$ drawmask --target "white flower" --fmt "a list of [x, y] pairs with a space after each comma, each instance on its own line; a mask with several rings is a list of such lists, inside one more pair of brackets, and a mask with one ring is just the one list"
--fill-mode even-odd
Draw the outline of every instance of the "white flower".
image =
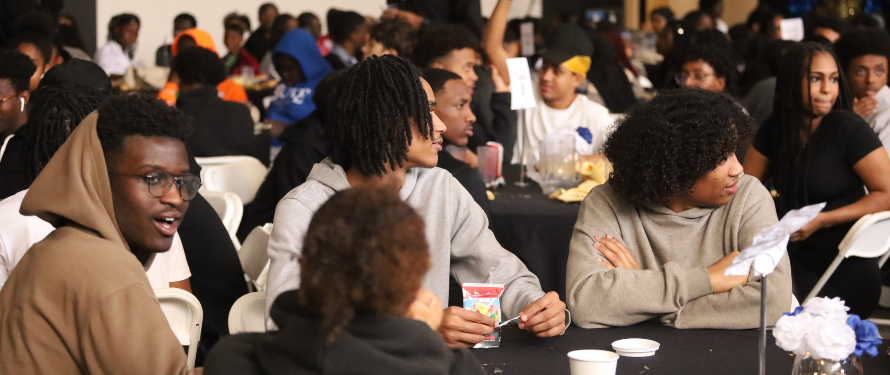
[[810, 314], [803, 312], [797, 315], [786, 315], [781, 317], [777, 322], [773, 331], [773, 335], [776, 340], [776, 344], [781, 348], [787, 351], [790, 351], [798, 355], [805, 355], [808, 350], [806, 342], [806, 337], [809, 331], [812, 318]]
[[815, 317], [820, 316], [829, 320], [842, 319], [844, 323], [846, 322], [848, 307], [845, 306], [844, 301], [837, 297], [831, 299], [824, 297], [819, 297], [817, 298], [812, 298], [803, 305], [805, 312], [809, 313]]
[[856, 348], [856, 341], [855, 332], [846, 323], [846, 319], [843, 320], [834, 318], [829, 319], [819, 316], [813, 316], [811, 320], [811, 328], [806, 336], [806, 343], [812, 356], [817, 359], [826, 359], [838, 361], [846, 359]]

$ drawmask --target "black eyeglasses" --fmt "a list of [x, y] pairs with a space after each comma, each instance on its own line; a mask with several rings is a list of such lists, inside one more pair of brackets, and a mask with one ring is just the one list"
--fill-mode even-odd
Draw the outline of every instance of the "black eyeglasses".
[[131, 177], [137, 177], [143, 179], [148, 186], [149, 194], [154, 197], [162, 197], [167, 194], [175, 183], [181, 198], [186, 201], [189, 201], [197, 195], [199, 189], [202, 185], [200, 178], [191, 174], [186, 175], [176, 176], [165, 171], [157, 171], [144, 175], [134, 175], [115, 172], [110, 172], [119, 175]]

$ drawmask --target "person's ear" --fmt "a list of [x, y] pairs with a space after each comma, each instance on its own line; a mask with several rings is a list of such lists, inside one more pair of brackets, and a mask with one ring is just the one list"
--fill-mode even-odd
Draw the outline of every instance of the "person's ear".
[[716, 78], [716, 81], [720, 91], [722, 91], [725, 89], [726, 83], [726, 78], [718, 78], [720, 77]]
[[398, 51], [390, 48], [391, 49], [385, 49], [381, 52], [385, 55], [390, 55], [399, 56]]
[[441, 69], [446, 69], [444, 65], [439, 62], [434, 62], [430, 64], [431, 69], [432, 68]]
[[585, 76], [577, 73], [572, 73], [572, 83], [575, 88], [579, 87], [585, 80], [586, 78]]
[[24, 91], [18, 95], [20, 96], [22, 103], [22, 107], [30, 101], [30, 91]]

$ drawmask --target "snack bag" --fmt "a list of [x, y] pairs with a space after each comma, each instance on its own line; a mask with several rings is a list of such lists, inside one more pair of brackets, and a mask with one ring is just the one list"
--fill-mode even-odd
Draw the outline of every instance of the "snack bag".
[[[498, 323], [502, 320], [500, 297], [506, 285], [499, 284], [463, 283], [462, 285], [464, 308], [471, 311], [476, 311], [483, 315], [490, 317]], [[484, 341], [475, 345], [474, 348], [488, 348], [499, 347], [500, 343], [500, 328], [496, 328], [490, 336], [485, 337]]]

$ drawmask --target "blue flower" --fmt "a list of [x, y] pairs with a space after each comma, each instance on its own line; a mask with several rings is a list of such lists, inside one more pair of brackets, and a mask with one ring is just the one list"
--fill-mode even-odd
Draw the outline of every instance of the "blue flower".
[[[804, 311], [804, 308], [801, 306], [799, 306], [795, 308], [795, 310], [791, 313], [783, 313], [783, 316], [795, 316], [799, 314]], [[848, 326], [849, 324], [849, 319], [848, 321]]]
[[847, 325], [851, 327], [855, 332], [857, 344], [853, 354], [860, 356], [864, 353], [867, 353], [874, 358], [878, 353], [878, 346], [883, 342], [879, 335], [876, 325], [872, 322], [867, 320], [861, 320], [859, 316], [855, 314], [850, 314], [847, 320]]

